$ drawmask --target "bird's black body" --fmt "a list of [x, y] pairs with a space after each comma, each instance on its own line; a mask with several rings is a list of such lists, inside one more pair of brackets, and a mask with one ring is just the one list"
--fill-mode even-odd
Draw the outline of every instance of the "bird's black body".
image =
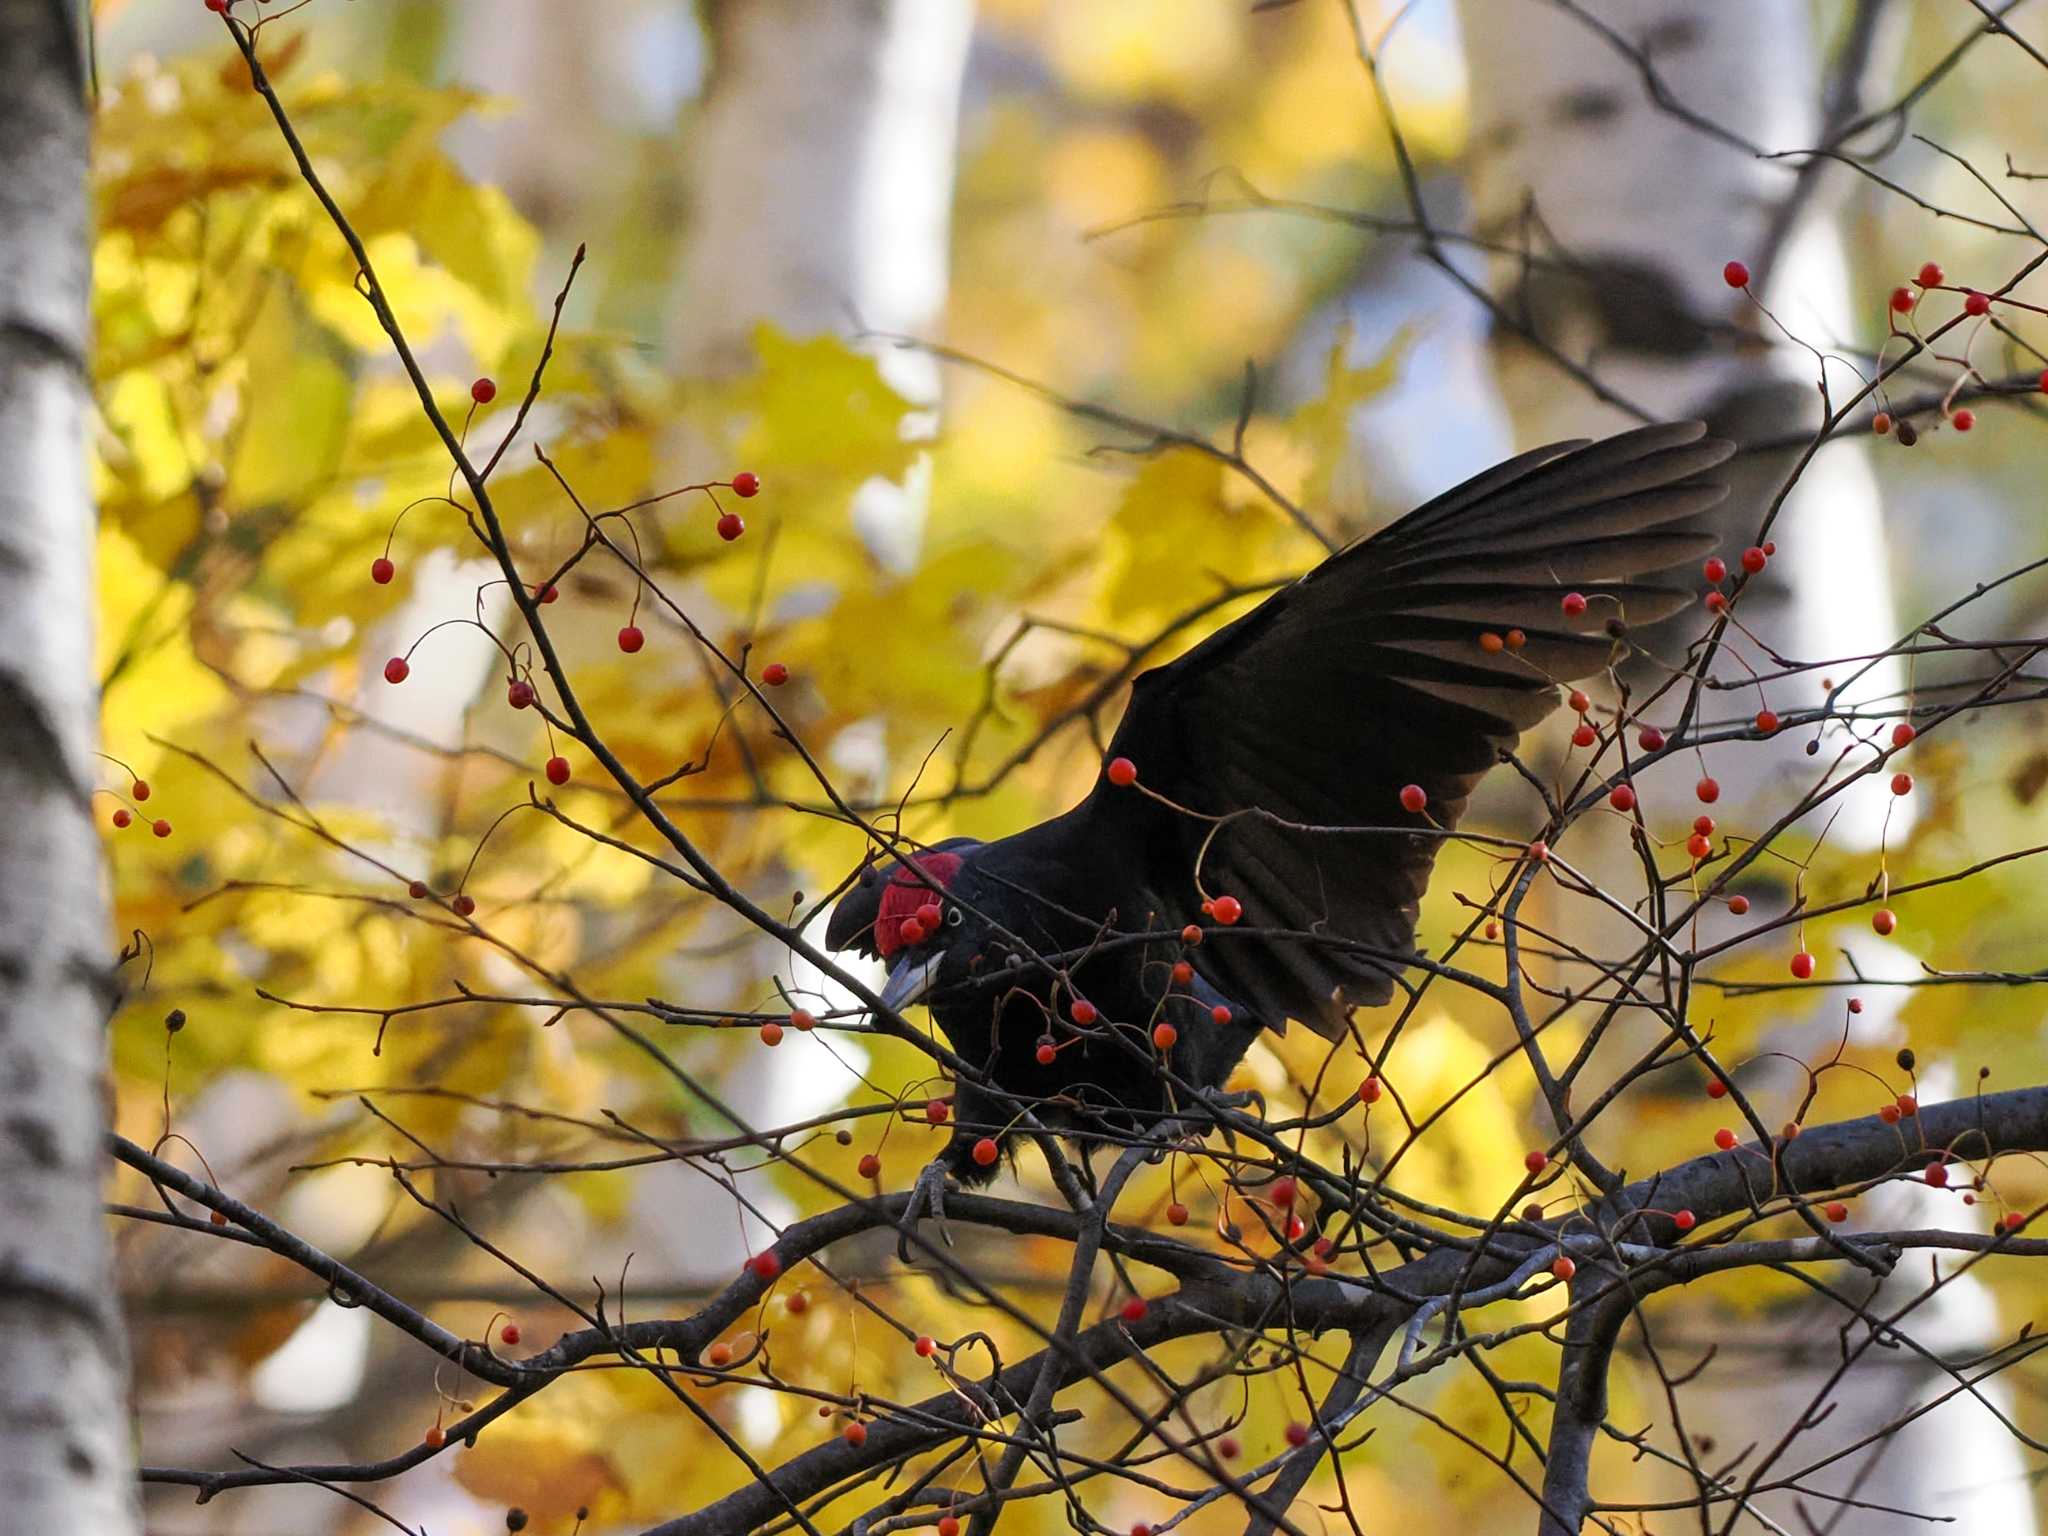
[[[1635, 579], [1703, 553], [1706, 537], [1674, 528], [1725, 494], [1709, 471], [1732, 450], [1686, 423], [1640, 429], [1596, 445], [1562, 444], [1510, 460], [1336, 555], [1173, 662], [1140, 675], [1108, 754], [1136, 764], [1135, 786], [1103, 780], [1065, 815], [988, 844], [956, 840], [867, 872], [834, 911], [827, 942], [891, 959], [890, 1002], [924, 998], [955, 1051], [996, 1090], [962, 1081], [946, 1167], [971, 1182], [994, 1174], [971, 1150], [984, 1137], [1004, 1138], [1025, 1106], [1049, 1123], [1139, 1129], [1185, 1103], [1191, 1090], [1220, 1086], [1261, 1028], [1280, 1030], [1293, 1018], [1334, 1039], [1354, 1005], [1385, 1002], [1412, 948], [1418, 907], [1442, 833], [1455, 825], [1475, 784], [1559, 699], [1558, 685], [1606, 668], [1623, 629], [1671, 614], [1690, 594]], [[1204, 899], [1240, 904], [1234, 924], [1205, 914]], [[936, 929], [900, 931], [907, 914], [924, 905]], [[1402, 809], [1403, 785], [1427, 792], [1424, 813]], [[1568, 591], [1589, 599], [1583, 613], [1564, 611]], [[1153, 1032], [1164, 1021], [1176, 1034], [1162, 1050]]]

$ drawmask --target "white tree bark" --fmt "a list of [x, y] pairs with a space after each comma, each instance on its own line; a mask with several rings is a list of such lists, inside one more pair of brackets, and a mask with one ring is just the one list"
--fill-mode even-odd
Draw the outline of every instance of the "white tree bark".
[[91, 810], [97, 706], [91, 630], [93, 519], [85, 470], [88, 363], [87, 113], [80, 60], [82, 8], [56, 0], [0, 0], [0, 143], [7, 147], [0, 182], [0, 807], [0, 1170], [0, 1489], [0, 1523], [13, 1530], [119, 1536], [136, 1528], [121, 1321], [111, 1288], [100, 1195], [104, 1041], [112, 990], [103, 863]]
[[[1790, 329], [1823, 345], [1852, 332], [1848, 263], [1825, 207], [1809, 202], [1765, 272], [1761, 261], [1796, 162], [1768, 162], [1653, 103], [1640, 68], [1576, 15], [1549, 0], [1461, 0], [1472, 115], [1471, 193], [1477, 230], [1583, 266], [1564, 276], [1498, 257], [1490, 270], [1494, 298], [1635, 405], [1658, 418], [1700, 415], [1738, 442], [1816, 425], [1820, 412], [1813, 355], [1786, 343], [1720, 275], [1725, 259], [1747, 260], [1766, 301]], [[1799, 149], [1823, 140], [1821, 69], [1808, 6], [1734, 7], [1707, 0], [1582, 0], [1576, 7], [1648, 52], [1665, 85], [1682, 105], [1766, 149]], [[1790, 658], [1817, 659], [1884, 649], [1897, 638], [1880, 497], [1865, 449], [1838, 445], [1813, 460], [1773, 531], [1781, 556], [1744, 597], [1742, 619]], [[2036, 1529], [2017, 1443], [1966, 1397], [1824, 1473], [1811, 1484], [1885, 1506], [1956, 1518], [1955, 1532], [2021, 1536]], [[1718, 1441], [1715, 1465], [1755, 1440], [1767, 1446], [1818, 1397], [1837, 1356], [1804, 1343], [1839, 1326], [1844, 1314], [1822, 1303], [1779, 1319], [1686, 1314], [1699, 1333], [1735, 1347], [1686, 1391], [1688, 1432]], [[1631, 419], [1568, 380], [1551, 359], [1503, 329], [1494, 335], [1496, 370], [1522, 445], [1619, 429]], [[1791, 1467], [1854, 1441], [1954, 1383], [1935, 1369], [1886, 1349], [1833, 1393], [1832, 1413], [1797, 1440]], [[1715, 755], [1724, 823], [1782, 804], [1834, 755], [1804, 756], [1805, 737]], [[1968, 1276], [1910, 1314], [1913, 1336], [1954, 1360], [1995, 1339], [1996, 1307]], [[1730, 465], [1734, 493], [1717, 522], [1731, 567], [1792, 463], [1785, 453], [1745, 456]], [[1881, 777], [1850, 794], [1828, 836], [1836, 846], [1875, 848], [1889, 808], [1894, 840], [1911, 808], [1892, 801]], [[1917, 1185], [1890, 1185], [1858, 1201], [1860, 1218], [1883, 1228], [1956, 1223], [1964, 1213]], [[1764, 1047], [1803, 1055], [1842, 1023], [1833, 994], [1815, 1016], [1788, 1018]], [[1694, 764], [1674, 761], [1639, 781], [1647, 803], [1687, 804]], [[1773, 685], [1768, 705], [1780, 711], [1820, 704], [1824, 685], [1816, 674]], [[1844, 1527], [1872, 1536], [1925, 1529], [1923, 1520], [1859, 1508]], [[1874, 996], [1859, 1022], [1864, 1042], [1903, 1040], [1895, 1013]], [[1868, 974], [1905, 974], [1904, 955], [1868, 934], [1856, 955]], [[1795, 1098], [1803, 1077], [1762, 1071], [1742, 1082], [1768, 1099]], [[1925, 1286], [1926, 1269], [1907, 1266], [1874, 1306], [1882, 1313]], [[1856, 698], [1898, 697], [1906, 679], [1897, 665], [1874, 669]], [[1711, 345], [1701, 325], [1731, 320], [1754, 329], [1755, 346]], [[1709, 696], [1709, 717], [1739, 719], [1761, 706], [1753, 693]], [[1622, 888], [1640, 877], [1619, 848], [1600, 864]], [[1802, 1528], [1790, 1498], [1756, 1502], [1786, 1529]], [[1954, 1476], [1947, 1448], [1971, 1445], [1969, 1477]], [[1851, 380], [1840, 370], [1830, 380], [1839, 397]], [[1766, 1370], [1745, 1345], [1767, 1351]]]
[[[972, 0], [719, 0], [705, 7], [712, 62], [705, 99], [687, 142], [693, 201], [668, 335], [673, 368], [682, 377], [715, 378], [749, 366], [754, 328], [765, 320], [796, 336], [874, 331], [931, 335], [945, 304], [957, 121], [974, 9]], [[657, 1167], [636, 1184], [636, 1210], [667, 1245], [670, 1260], [686, 1274], [724, 1274], [765, 1234], [736, 1232], [729, 1194], [692, 1173]], [[914, 563], [922, 531], [925, 485], [921, 466], [901, 485], [876, 479], [857, 493], [851, 515], [877, 558], [900, 569]], [[748, 1066], [720, 1090], [751, 1124], [783, 1123], [835, 1103], [851, 1083], [837, 1072], [774, 1073]], [[906, 399], [936, 409], [940, 389], [936, 365], [923, 355], [883, 345], [875, 351], [885, 377]], [[787, 959], [777, 950], [753, 950], [742, 963], [752, 977]], [[720, 984], [699, 966], [689, 980], [698, 989]], [[878, 751], [855, 770], [877, 771]]]

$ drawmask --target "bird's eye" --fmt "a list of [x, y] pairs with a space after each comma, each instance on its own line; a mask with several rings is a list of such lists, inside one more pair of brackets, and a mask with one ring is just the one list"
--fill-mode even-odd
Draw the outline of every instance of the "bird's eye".
[[958, 905], [947, 909], [944, 919], [948, 927], [958, 927], [964, 920], [964, 912]]

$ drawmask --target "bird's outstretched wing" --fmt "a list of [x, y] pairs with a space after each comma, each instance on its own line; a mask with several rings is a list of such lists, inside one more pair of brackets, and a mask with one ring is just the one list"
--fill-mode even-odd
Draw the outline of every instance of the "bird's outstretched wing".
[[[1241, 930], [1285, 930], [1317, 938], [1230, 937], [1200, 949], [1196, 963], [1217, 988], [1272, 1023], [1292, 1017], [1334, 1037], [1350, 1004], [1384, 1002], [1413, 943], [1418, 907], [1441, 838], [1404, 832], [1304, 832], [1299, 827], [1447, 828], [1456, 824], [1478, 779], [1560, 700], [1558, 685], [1601, 671], [1616, 651], [1609, 620], [1641, 626], [1678, 610], [1692, 594], [1634, 579], [1704, 554], [1710, 538], [1668, 526], [1717, 504], [1727, 489], [1709, 472], [1733, 451], [1694, 422], [1643, 427], [1596, 444], [1561, 443], [1512, 458], [1346, 549], [1176, 660], [1140, 675], [1109, 752], [1135, 762], [1142, 785], [1198, 815], [1179, 814], [1139, 791], [1101, 784], [1061, 827], [1083, 849], [1122, 848], [1113, 896], [1123, 914], [1153, 910], [1174, 924], [1195, 913], [1201, 889], [1242, 903]], [[1404, 813], [1399, 791], [1414, 783], [1428, 794], [1423, 814]], [[1567, 616], [1561, 599], [1574, 590], [1590, 599], [1583, 615]], [[1481, 639], [1514, 629], [1527, 638], [1514, 648]]]

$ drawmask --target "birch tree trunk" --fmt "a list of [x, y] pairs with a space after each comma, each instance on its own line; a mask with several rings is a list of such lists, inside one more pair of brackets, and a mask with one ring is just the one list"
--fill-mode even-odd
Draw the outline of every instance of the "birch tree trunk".
[[87, 111], [81, 67], [83, 6], [60, 0], [0, 0], [0, 324], [0, 1168], [0, 1491], [0, 1522], [10, 1530], [119, 1536], [136, 1528], [120, 1316], [112, 1296], [100, 1194], [104, 1038], [111, 997], [106, 894], [91, 801], [98, 701], [93, 677], [91, 557], [94, 527], [85, 470], [88, 369]]
[[[1657, 418], [1697, 415], [1738, 443], [1817, 425], [1816, 366], [1811, 354], [1786, 343], [1720, 275], [1725, 259], [1753, 267], [1762, 298], [1794, 332], [1824, 340], [1854, 333], [1847, 260], [1823, 202], [1794, 203], [1793, 161], [1765, 162], [1749, 146], [1798, 150], [1824, 141], [1822, 72], [1808, 6], [1734, 7], [1708, 0], [1460, 0], [1472, 104], [1471, 198], [1477, 231], [1571, 263], [1568, 272], [1497, 257], [1489, 275], [1494, 298], [1570, 360], [1588, 361], [1614, 392]], [[1905, 1351], [1881, 1351], [1830, 1394], [1823, 1386], [1839, 1357], [1811, 1341], [1832, 1336], [1847, 1314], [1825, 1303], [1736, 1318], [1691, 1309], [1677, 1326], [1690, 1343], [1718, 1338], [1729, 1346], [1686, 1394], [1688, 1432], [1718, 1442], [1717, 1465], [1831, 1404], [1796, 1440], [1791, 1466], [1859, 1440], [1955, 1382]], [[1791, 658], [1816, 659], [1884, 649], [1897, 638], [1880, 497], [1865, 448], [1829, 447], [1809, 465], [1773, 532], [1781, 556], [1744, 597], [1743, 620]], [[1811, 1485], [1870, 1502], [1845, 1517], [1860, 1536], [1924, 1530], [1924, 1521], [1883, 1507], [1954, 1518], [1950, 1531], [2024, 1536], [2036, 1526], [2015, 1440], [1967, 1395], [1832, 1466]], [[1571, 382], [1544, 351], [1500, 327], [1493, 336], [1496, 370], [1522, 445], [1619, 429], [1632, 419]], [[1729, 820], [1777, 803], [1817, 770], [1792, 734], [1713, 759]], [[1999, 1326], [1989, 1293], [1966, 1275], [1910, 1313], [1914, 1338], [1953, 1361], [1991, 1344]], [[1716, 517], [1724, 556], [1748, 545], [1794, 454], [1743, 455], [1729, 465], [1733, 495]], [[1934, 1210], [1920, 1185], [1892, 1183], [1858, 1201], [1861, 1219], [1884, 1228], [1956, 1222], [1953, 1202]], [[1865, 780], [1828, 833], [1834, 846], [1876, 847], [1890, 798], [1881, 780]], [[1822, 1017], [1792, 1014], [1762, 1047], [1802, 1056], [1842, 1024], [1836, 997]], [[1695, 765], [1676, 761], [1638, 781], [1644, 794], [1683, 803]], [[1857, 1023], [1864, 1044], [1904, 1042], [1895, 1013], [1874, 997]], [[1855, 953], [1866, 974], [1902, 974], [1909, 957], [1867, 934]], [[1824, 684], [1813, 674], [1773, 685], [1772, 709], [1819, 704]], [[1616, 42], [1645, 50], [1669, 95], [1713, 127], [1653, 102], [1641, 67]], [[1880, 1313], [1924, 1287], [1925, 1270], [1908, 1267], [1870, 1303]], [[1774, 1098], [1797, 1093], [1798, 1073], [1778, 1081], [1768, 1063], [1743, 1077], [1744, 1088]], [[1903, 668], [1877, 668], [1857, 698], [1903, 698]], [[1709, 697], [1710, 715], [1734, 719], [1762, 706], [1753, 693]], [[1791, 1496], [1755, 1501], [1783, 1529], [1802, 1528]], [[1618, 884], [1641, 879], [1619, 847], [1599, 865]], [[1714, 340], [1708, 327], [1733, 322], [1752, 334], [1740, 349]], [[1849, 44], [1865, 62], [1884, 52], [1883, 37], [1865, 33]], [[1675, 655], [1701, 622], [1696, 614], [1672, 622], [1694, 627], [1657, 645]], [[1958, 1443], [1972, 1447], [1967, 1479], [1948, 1453]], [[1862, 8], [1856, 26], [1876, 25], [1882, 8]]]

